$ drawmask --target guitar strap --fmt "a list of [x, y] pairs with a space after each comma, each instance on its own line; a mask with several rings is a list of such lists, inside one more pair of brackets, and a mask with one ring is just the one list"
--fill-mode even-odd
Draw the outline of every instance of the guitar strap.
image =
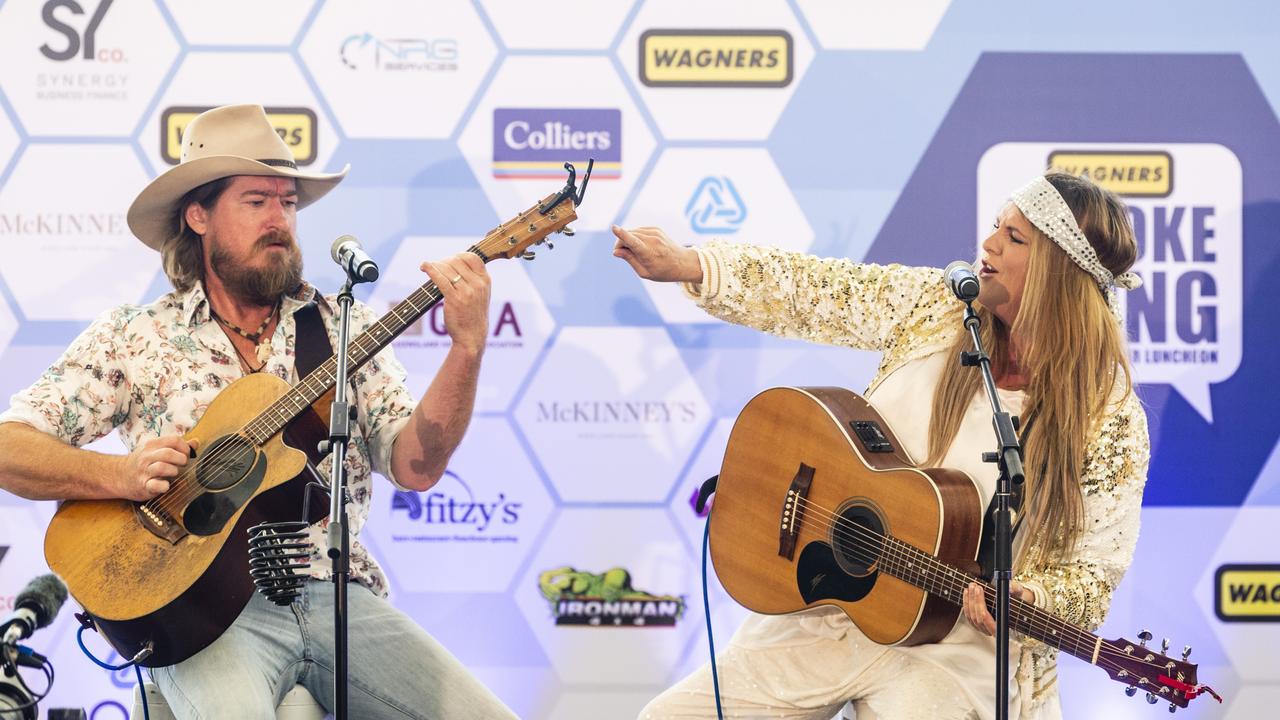
[[295, 312], [296, 339], [295, 348], [295, 369], [300, 380], [308, 375], [333, 354], [332, 346], [318, 309], [318, 305], [313, 301]]

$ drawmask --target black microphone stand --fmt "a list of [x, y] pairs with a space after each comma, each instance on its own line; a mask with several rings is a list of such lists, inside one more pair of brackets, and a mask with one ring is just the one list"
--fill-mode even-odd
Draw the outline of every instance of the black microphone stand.
[[350, 426], [356, 411], [347, 401], [348, 354], [350, 325], [350, 312], [354, 299], [352, 293], [353, 285], [365, 280], [347, 268], [347, 278], [337, 297], [340, 313], [338, 344], [336, 351], [336, 381], [334, 398], [331, 406], [329, 440], [321, 446], [332, 451], [330, 485], [330, 513], [327, 534], [334, 586], [334, 620], [335, 626], [334, 667], [334, 720], [348, 720], [348, 609], [347, 586], [350, 574], [349, 552], [350, 537], [346, 506], [346, 480], [345, 461], [350, 435]]
[[995, 606], [997, 627], [996, 636], [996, 720], [1007, 720], [1009, 709], [1009, 613], [1010, 583], [1012, 579], [1012, 530], [1011, 505], [1013, 485], [1022, 485], [1024, 478], [1020, 445], [1014, 420], [1001, 406], [990, 365], [990, 359], [983, 349], [979, 333], [981, 322], [972, 306], [972, 299], [966, 299], [964, 323], [971, 336], [975, 350], [961, 352], [961, 365], [966, 366], [978, 366], [982, 372], [985, 390], [993, 410], [993, 426], [997, 441], [998, 452], [983, 452], [983, 462], [997, 462], [1000, 472], [996, 491], [995, 530], [993, 577], [997, 593]]

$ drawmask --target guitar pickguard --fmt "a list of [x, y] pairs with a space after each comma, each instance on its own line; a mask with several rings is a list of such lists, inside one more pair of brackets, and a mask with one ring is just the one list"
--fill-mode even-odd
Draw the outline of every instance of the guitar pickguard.
[[797, 587], [803, 599], [809, 604], [825, 599], [831, 599], [853, 602], [860, 600], [871, 592], [878, 576], [878, 571], [857, 577], [848, 574], [841, 568], [830, 545], [824, 542], [814, 541], [805, 546], [796, 565], [796, 575]]
[[196, 479], [206, 490], [191, 501], [183, 511], [183, 524], [189, 533], [200, 536], [216, 535], [222, 530], [239, 509], [251, 499], [261, 484], [267, 468], [267, 456], [240, 437], [226, 436], [215, 441], [204, 455], [210, 456], [210, 461], [198, 461]]

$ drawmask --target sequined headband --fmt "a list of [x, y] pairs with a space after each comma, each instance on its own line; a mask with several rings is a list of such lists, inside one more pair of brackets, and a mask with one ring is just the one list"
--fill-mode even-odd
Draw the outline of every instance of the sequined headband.
[[1012, 201], [1026, 218], [1059, 246], [1080, 267], [1095, 279], [1117, 320], [1123, 323], [1115, 287], [1131, 290], [1141, 286], [1143, 280], [1135, 274], [1127, 271], [1115, 277], [1100, 261], [1095, 250], [1079, 227], [1073, 213], [1055, 187], [1044, 177], [1040, 175], [1012, 194]]

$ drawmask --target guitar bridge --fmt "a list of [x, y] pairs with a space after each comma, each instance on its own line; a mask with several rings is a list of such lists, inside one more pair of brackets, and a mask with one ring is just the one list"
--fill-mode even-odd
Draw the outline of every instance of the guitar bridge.
[[141, 525], [155, 535], [171, 543], [175, 544], [184, 537], [188, 535], [187, 531], [170, 515], [165, 511], [157, 507], [150, 506], [149, 503], [134, 503], [135, 515]]
[[814, 474], [814, 469], [802, 462], [785, 496], [781, 517], [780, 541], [778, 555], [789, 560], [793, 559], [798, 536], [803, 517], [801, 503], [806, 500]]

